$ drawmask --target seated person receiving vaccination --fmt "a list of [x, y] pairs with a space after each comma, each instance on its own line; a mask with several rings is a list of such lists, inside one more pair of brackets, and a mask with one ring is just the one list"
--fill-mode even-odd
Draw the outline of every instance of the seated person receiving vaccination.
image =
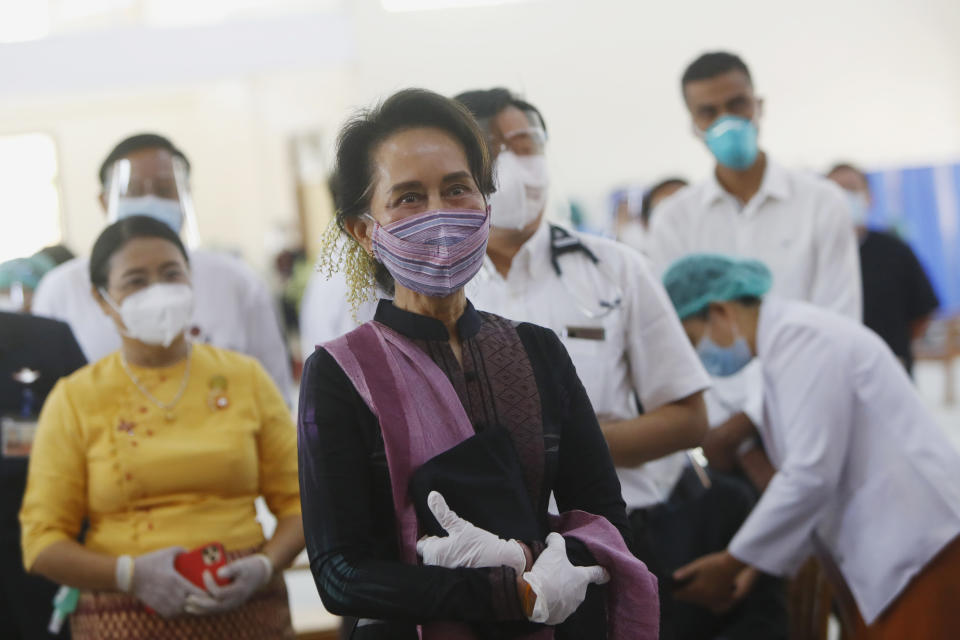
[[[614, 468], [591, 405], [564, 348], [553, 331], [475, 310], [462, 288], [480, 270], [489, 231], [488, 197], [493, 191], [491, 166], [482, 133], [463, 105], [424, 90], [404, 90], [351, 120], [340, 133], [337, 153], [338, 225], [351, 240], [340, 244], [333, 226], [325, 246], [346, 248], [341, 260], [354, 287], [372, 287], [375, 278], [395, 299], [380, 301], [374, 320], [318, 348], [305, 364], [300, 400], [299, 435], [301, 496], [310, 565], [324, 605], [333, 613], [360, 617], [353, 638], [418, 638], [418, 626], [423, 638], [656, 638], [658, 622], [656, 580], [625, 546], [629, 527]], [[546, 506], [552, 491], [562, 515], [550, 517]]]
[[764, 419], [758, 427], [766, 451], [777, 470], [752, 513], [725, 550], [704, 556], [675, 572], [675, 579], [684, 585], [677, 596], [719, 609], [737, 598], [742, 590], [739, 577], [748, 565], [776, 574], [792, 573], [813, 551], [818, 555], [840, 594], [849, 594], [849, 630], [857, 639], [930, 640], [951, 637], [960, 625], [960, 590], [956, 589], [960, 565], [960, 456], [927, 410], [897, 358], [875, 333], [853, 320], [803, 302], [763, 298], [772, 285], [771, 272], [760, 262], [710, 254], [693, 254], [674, 263], [664, 275], [664, 284], [704, 364], [735, 371], [757, 356], [762, 366], [764, 385]]
[[[89, 264], [92, 292], [123, 338], [121, 349], [59, 381], [51, 392], [39, 418], [20, 518], [24, 563], [28, 570], [82, 591], [71, 624], [73, 639], [204, 638], [293, 638], [284, 580], [277, 570], [291, 562], [303, 546], [297, 478], [295, 429], [281, 393], [255, 359], [208, 345], [187, 343], [184, 332], [192, 312], [193, 292], [187, 254], [177, 234], [164, 223], [145, 216], [131, 216], [108, 226], [95, 243]], [[187, 550], [210, 548], [215, 542], [223, 545], [196, 557], [215, 569], [195, 572], [193, 583], [175, 568], [178, 555]], [[256, 518], [254, 500], [262, 494], [279, 524], [268, 542]], [[85, 520], [90, 523], [83, 544], [76, 541]]]

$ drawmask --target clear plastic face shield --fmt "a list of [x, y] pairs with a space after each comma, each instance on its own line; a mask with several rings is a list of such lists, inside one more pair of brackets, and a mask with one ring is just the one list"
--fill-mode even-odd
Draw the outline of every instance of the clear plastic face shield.
[[200, 239], [195, 212], [189, 186], [189, 171], [186, 162], [181, 158], [167, 154], [158, 154], [148, 159], [138, 158], [134, 161], [126, 158], [116, 161], [110, 169], [106, 190], [107, 204], [107, 218], [109, 223], [134, 215], [146, 215], [162, 221], [183, 237], [187, 247], [194, 248], [199, 245]]
[[500, 152], [508, 150], [519, 156], [527, 156], [544, 155], [547, 139], [544, 126], [538, 114], [531, 110], [516, 110], [523, 114], [523, 119], [513, 118], [506, 122], [501, 118], [498, 122], [497, 118], [478, 118], [478, 123], [486, 136], [492, 160], [495, 161]]
[[491, 214], [491, 225], [496, 228], [520, 231], [535, 222], [546, 208], [550, 184], [550, 177], [545, 154], [546, 134], [539, 116], [534, 112], [509, 106], [494, 117], [480, 119], [479, 123], [486, 137], [493, 165], [498, 190], [490, 196]]

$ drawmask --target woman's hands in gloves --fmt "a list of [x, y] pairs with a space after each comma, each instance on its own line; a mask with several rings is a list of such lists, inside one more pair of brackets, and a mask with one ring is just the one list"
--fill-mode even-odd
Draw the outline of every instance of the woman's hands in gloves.
[[585, 598], [588, 584], [604, 584], [609, 581], [609, 573], [600, 566], [583, 567], [573, 566], [568, 560], [564, 538], [558, 533], [549, 533], [546, 540], [547, 548], [543, 551], [530, 571], [523, 574], [523, 580], [530, 586], [536, 597], [531, 613], [527, 616], [532, 622], [554, 625], [561, 624], [578, 608]]
[[[132, 578], [118, 583], [122, 590], [134, 596], [164, 618], [170, 618], [183, 613], [188, 599], [194, 597], [208, 597], [204, 591], [189, 581], [175, 569], [174, 560], [177, 555], [187, 550], [181, 547], [174, 546], [135, 557], [132, 561], [133, 567]], [[131, 561], [125, 556], [127, 562]]]
[[186, 611], [193, 614], [201, 615], [227, 612], [241, 606], [259, 589], [269, 582], [273, 574], [273, 564], [265, 554], [254, 554], [234, 561], [220, 568], [217, 573], [218, 577], [232, 580], [229, 584], [222, 586], [218, 585], [209, 571], [203, 573], [204, 583], [208, 593], [188, 596], [186, 604]]
[[523, 544], [515, 540], [504, 540], [492, 533], [476, 526], [460, 517], [449, 508], [440, 492], [433, 491], [428, 495], [427, 504], [431, 511], [448, 535], [444, 537], [431, 536], [422, 538], [417, 542], [417, 552], [422, 558], [425, 565], [439, 566], [447, 568], [483, 568], [505, 566], [512, 567], [519, 575], [525, 571], [528, 563], [528, 551]]

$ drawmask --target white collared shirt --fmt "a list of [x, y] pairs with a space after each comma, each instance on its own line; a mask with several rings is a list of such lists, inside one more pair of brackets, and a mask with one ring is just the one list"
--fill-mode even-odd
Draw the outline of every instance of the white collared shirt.
[[[832, 182], [808, 172], [785, 169], [768, 158], [761, 189], [745, 206], [720, 186], [715, 175], [697, 184], [684, 188], [662, 201], [653, 212], [647, 250], [655, 271], [661, 276], [673, 262], [689, 254], [707, 252], [760, 260], [771, 270], [773, 277], [771, 294], [785, 298], [805, 301], [840, 313], [860, 321], [862, 316], [862, 297], [858, 247], [853, 226], [849, 223], [848, 205], [839, 187]], [[762, 386], [760, 382], [760, 366], [754, 363], [739, 374], [725, 379], [716, 378], [706, 397], [711, 426], [718, 426], [718, 416], [730, 412], [715, 410], [721, 406], [743, 410], [756, 425], [762, 420]]]
[[[292, 374], [286, 347], [280, 329], [274, 302], [264, 282], [248, 267], [236, 258], [204, 250], [190, 251], [190, 264], [195, 302], [193, 317], [188, 334], [189, 339], [247, 354], [259, 360], [286, 398], [292, 386]], [[92, 295], [87, 258], [76, 258], [59, 266], [44, 276], [37, 289], [33, 301], [33, 313], [63, 321], [69, 324], [88, 361], [94, 362], [119, 349], [121, 344], [120, 336], [112, 320], [104, 314]]]
[[[599, 418], [628, 419], [638, 416], [637, 396], [648, 411], [706, 389], [710, 381], [692, 348], [660, 283], [653, 277], [644, 258], [627, 246], [604, 238], [568, 231], [599, 258], [599, 267], [581, 253], [571, 253], [558, 258], [564, 279], [558, 278], [551, 265], [549, 224], [544, 223], [514, 257], [507, 278], [501, 277], [487, 256], [482, 269], [468, 284], [465, 292], [476, 308], [515, 320], [534, 323], [554, 330], [565, 345]], [[320, 274], [313, 274], [301, 310], [301, 334], [304, 338], [304, 356], [310, 355], [316, 345], [339, 336], [373, 317], [375, 303], [362, 304], [354, 320], [346, 302], [346, 282], [341, 273], [328, 280]], [[685, 465], [685, 454], [680, 452], [632, 469], [617, 469], [628, 510], [650, 506], [667, 499]], [[599, 311], [601, 299], [608, 301], [620, 297], [620, 305], [603, 318], [591, 319], [580, 307]]]
[[853, 227], [849, 222], [848, 205], [838, 185], [811, 173], [786, 169], [768, 159], [763, 181], [757, 194], [743, 206], [721, 186], [714, 175], [707, 180], [682, 189], [660, 203], [652, 214], [648, 254], [658, 274], [662, 274], [676, 260], [692, 253], [711, 252], [761, 260], [773, 273], [772, 295], [805, 301], [846, 315], [859, 321], [862, 315], [862, 300], [858, 248]]
[[732, 555], [769, 573], [792, 573], [811, 553], [813, 536], [829, 551], [848, 583], [866, 622], [870, 625], [939, 551], [960, 533], [960, 456], [924, 405], [899, 361], [881, 339], [858, 323], [808, 304], [771, 298], [762, 303], [756, 347], [763, 366], [765, 421], [759, 428], [767, 453], [778, 470], [751, 514], [729, 545]]
[[[710, 382], [680, 324], [661, 284], [654, 278], [643, 256], [619, 242], [574, 231], [567, 231], [591, 250], [600, 261], [596, 266], [583, 252], [568, 253], [557, 258], [563, 276], [558, 277], [551, 263], [550, 227], [545, 222], [514, 257], [506, 279], [500, 276], [487, 256], [482, 271], [467, 285], [466, 294], [476, 307], [514, 320], [531, 322], [556, 331], [569, 353], [596, 413], [603, 419], [629, 419], [638, 416], [636, 397], [649, 412], [707, 388]], [[666, 500], [684, 468], [685, 454], [680, 452], [633, 469], [617, 469], [628, 510], [649, 506]], [[602, 308], [601, 301], [620, 299], [620, 304], [603, 318], [591, 318], [584, 310], [594, 313]]]

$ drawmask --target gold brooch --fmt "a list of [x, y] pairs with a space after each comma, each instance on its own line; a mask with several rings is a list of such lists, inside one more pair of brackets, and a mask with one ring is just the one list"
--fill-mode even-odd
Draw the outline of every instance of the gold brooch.
[[227, 394], [228, 382], [225, 376], [221, 375], [216, 375], [210, 378], [208, 385], [209, 389], [208, 398], [208, 404], [212, 410], [223, 410], [229, 407], [230, 402]]

